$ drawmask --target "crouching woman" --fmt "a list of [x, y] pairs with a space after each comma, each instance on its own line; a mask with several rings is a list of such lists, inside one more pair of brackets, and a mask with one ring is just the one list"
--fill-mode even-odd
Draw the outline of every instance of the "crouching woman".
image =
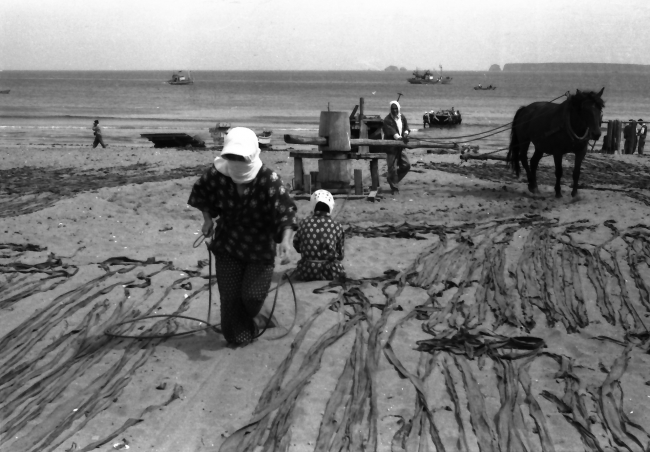
[[[188, 203], [202, 212], [204, 220], [202, 231], [206, 237], [214, 236], [210, 244], [210, 251], [214, 254], [217, 282], [220, 295], [221, 327], [226, 341], [233, 345], [245, 345], [253, 341], [257, 335], [260, 321], [255, 322], [270, 288], [278, 242], [280, 257], [286, 257], [292, 243], [293, 230], [297, 228], [295, 215], [297, 208], [278, 175], [262, 163], [257, 135], [250, 129], [238, 127], [230, 130], [225, 138], [223, 151], [213, 164], [194, 185]], [[218, 218], [216, 229], [213, 218]]]
[[294, 248], [302, 255], [297, 267], [298, 277], [304, 281], [341, 279], [345, 277], [345, 271], [341, 261], [344, 257], [344, 231], [340, 224], [333, 220], [330, 215], [334, 208], [334, 199], [330, 192], [323, 190], [318, 190], [311, 195], [311, 207], [313, 215], [301, 221], [298, 230], [293, 239]]

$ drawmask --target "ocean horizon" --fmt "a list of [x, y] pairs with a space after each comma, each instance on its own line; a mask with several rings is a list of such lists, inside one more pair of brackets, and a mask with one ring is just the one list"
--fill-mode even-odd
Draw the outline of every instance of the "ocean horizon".
[[[604, 119], [636, 119], [650, 117], [650, 81], [645, 74], [632, 72], [566, 72], [562, 73], [534, 72], [444, 71], [444, 75], [454, 78], [449, 85], [411, 85], [407, 81], [412, 71], [355, 70], [319, 71], [192, 71], [194, 85], [175, 86], [167, 84], [173, 70], [101, 71], [27, 71], [5, 70], [0, 72], [0, 90], [10, 90], [9, 94], [0, 94], [0, 143], [7, 145], [42, 144], [87, 144], [92, 142], [91, 121], [99, 119], [107, 143], [137, 146], [153, 146], [148, 140], [140, 137], [141, 133], [182, 132], [203, 137], [211, 145], [208, 129], [221, 121], [259, 131], [272, 129], [276, 138], [286, 133], [313, 135], [317, 133], [320, 111], [351, 111], [363, 96], [366, 114], [386, 116], [389, 102], [399, 97], [403, 112], [413, 129], [422, 129], [422, 116], [425, 111], [455, 108], [463, 114], [463, 124], [453, 129], [428, 129], [418, 132], [433, 137], [451, 137], [479, 133], [510, 122], [518, 107], [537, 101], [562, 101], [567, 91], [605, 89]], [[489, 139], [489, 146], [507, 144], [508, 134], [504, 133]], [[477, 91], [472, 88], [480, 83], [498, 87], [492, 91]]]

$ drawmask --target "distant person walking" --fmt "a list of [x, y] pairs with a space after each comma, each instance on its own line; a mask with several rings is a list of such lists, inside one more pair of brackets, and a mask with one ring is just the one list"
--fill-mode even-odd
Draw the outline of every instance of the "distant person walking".
[[[399, 194], [399, 183], [406, 175], [409, 171], [411, 166], [408, 158], [402, 147], [389, 147], [387, 151], [388, 182], [391, 188], [392, 194]], [[408, 143], [408, 139], [410, 132], [406, 118], [401, 112], [400, 104], [395, 100], [390, 103], [390, 114], [386, 116], [383, 122], [383, 128], [384, 140], [401, 140], [405, 143]]]
[[646, 138], [647, 130], [647, 126], [643, 121], [643, 119], [639, 119], [640, 128], [637, 133], [638, 139], [638, 153], [639, 155], [643, 155]]
[[95, 138], [94, 137], [93, 148], [96, 148], [98, 144], [101, 144], [102, 148], [106, 148], [108, 146], [104, 144], [101, 129], [99, 125], [99, 120], [95, 120], [93, 124], [92, 130], [93, 130]]

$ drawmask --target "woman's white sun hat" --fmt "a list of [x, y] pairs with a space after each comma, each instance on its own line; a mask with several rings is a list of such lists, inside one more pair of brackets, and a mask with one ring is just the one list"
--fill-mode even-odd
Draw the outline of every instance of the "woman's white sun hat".
[[[252, 130], [244, 127], [235, 127], [228, 132], [224, 140], [224, 147], [220, 156], [215, 159], [214, 164], [215, 168], [221, 173], [231, 178], [235, 183], [240, 184], [248, 183], [254, 179], [262, 166], [262, 162], [260, 158], [260, 151], [258, 138]], [[224, 159], [223, 156], [228, 154], [240, 156], [245, 161], [236, 161]]]

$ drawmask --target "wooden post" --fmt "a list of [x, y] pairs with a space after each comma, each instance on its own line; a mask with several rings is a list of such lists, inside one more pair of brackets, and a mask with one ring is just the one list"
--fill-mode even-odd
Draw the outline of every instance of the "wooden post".
[[298, 157], [294, 157], [294, 190], [303, 190], [303, 163], [302, 158]]
[[372, 159], [370, 163], [371, 181], [371, 191], [376, 191], [379, 187], [379, 176], [378, 163], [378, 159]]
[[319, 174], [318, 178], [323, 189], [344, 189], [349, 190], [351, 181], [351, 163], [348, 157], [347, 153], [351, 151], [350, 136], [351, 135], [349, 117], [346, 112], [326, 111], [322, 111], [320, 116], [319, 133], [319, 137], [327, 137], [327, 146], [318, 146], [323, 153], [323, 159], [318, 161]]
[[604, 146], [606, 150], [607, 148], [607, 153], [612, 153], [613, 151], [612, 144], [613, 146], [613, 139], [612, 141], [613, 135], [613, 122], [614, 121], [610, 120], [607, 123], [607, 134], [604, 141]]
[[355, 194], [358, 195], [362, 195], [363, 193], [362, 174], [362, 170], [360, 169], [354, 169]]
[[[368, 128], [366, 123], [364, 120], [364, 106], [365, 102], [364, 98], [360, 98], [359, 105], [360, 106], [359, 113], [359, 120], [360, 132], [359, 139], [368, 139]], [[359, 146], [358, 151], [359, 154], [369, 153], [369, 146]]]
[[633, 154], [636, 150], [637, 142], [638, 140], [636, 134], [637, 123], [636, 121], [632, 121], [629, 123], [630, 125], [631, 134], [630, 139], [631, 143], [630, 154]]
[[304, 180], [303, 178], [304, 184], [304, 191], [309, 194], [313, 193], [312, 187], [311, 176], [310, 174], [304, 174]]
[[314, 171], [310, 172], [312, 188], [312, 190], [317, 190], [321, 188], [320, 185], [318, 178], [318, 173], [317, 171]]
[[615, 154], [620, 155], [621, 131], [622, 133], [621, 126], [621, 121], [619, 120], [615, 120], [614, 123], [614, 137], [615, 141], [614, 148]]

